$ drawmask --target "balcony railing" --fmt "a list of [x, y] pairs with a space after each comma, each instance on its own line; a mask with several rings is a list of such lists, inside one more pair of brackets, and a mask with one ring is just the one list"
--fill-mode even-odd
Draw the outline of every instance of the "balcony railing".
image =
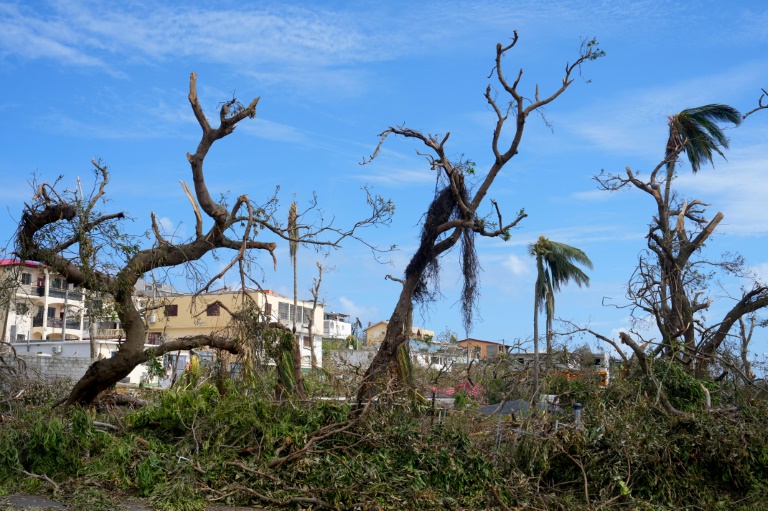
[[[63, 319], [54, 318], [48, 318], [47, 325], [48, 328], [62, 328]], [[80, 320], [69, 320], [69, 318], [66, 322], [66, 329], [80, 330]], [[32, 327], [43, 327], [43, 318], [35, 317], [32, 321]]]
[[[55, 289], [51, 288], [49, 291], [49, 296], [54, 297], [62, 298], [66, 298], [70, 299], [74, 301], [82, 301], [83, 297], [82, 293], [71, 291], [68, 292], [64, 290]], [[43, 289], [44, 294], [44, 288], [40, 288]]]
[[125, 334], [124, 330], [120, 329], [97, 329], [95, 333], [95, 339], [112, 339], [125, 338]]

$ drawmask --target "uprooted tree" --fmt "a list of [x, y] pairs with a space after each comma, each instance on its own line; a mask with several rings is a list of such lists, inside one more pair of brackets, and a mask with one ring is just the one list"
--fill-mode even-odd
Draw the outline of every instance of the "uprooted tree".
[[[484, 216], [479, 213], [479, 209], [499, 173], [518, 152], [528, 118], [556, 99], [572, 84], [574, 72], [580, 72], [582, 64], [605, 55], [594, 40], [583, 41], [579, 55], [573, 63], [566, 64], [565, 73], [559, 88], [548, 96], [540, 97], [537, 85], [532, 100], [526, 98], [518, 89], [523, 73], [521, 68], [512, 82], [502, 70], [502, 62], [507, 52], [517, 44], [518, 36], [517, 31], [508, 45], [497, 44], [495, 62], [491, 75], [495, 75], [505, 99], [501, 100], [490, 84], [483, 94], [496, 119], [491, 141], [494, 162], [483, 176], [477, 176], [474, 163], [467, 160], [452, 161], [447, 154], [445, 146], [450, 133], [443, 136], [428, 134], [402, 126], [391, 127], [381, 133], [379, 144], [367, 163], [376, 158], [383, 143], [390, 134], [422, 143], [430, 152], [425, 155], [432, 170], [437, 171], [437, 184], [434, 197], [425, 214], [419, 246], [406, 268], [403, 279], [394, 279], [402, 284], [401, 292], [388, 324], [384, 339], [366, 374], [358, 392], [358, 400], [362, 401], [373, 395], [390, 374], [402, 378], [402, 364], [398, 364], [398, 354], [407, 341], [411, 328], [414, 302], [423, 304], [436, 297], [439, 280], [439, 257], [461, 241], [461, 268], [463, 276], [463, 288], [460, 299], [465, 330], [470, 331], [474, 307], [478, 296], [478, 262], [475, 250], [475, 235], [509, 238], [511, 229], [527, 216], [522, 209], [511, 222], [505, 223], [499, 205], [492, 199], [493, 213]], [[501, 146], [502, 136], [512, 136], [509, 145]], [[478, 178], [479, 186], [473, 191], [469, 182]], [[504, 129], [508, 121], [512, 123], [511, 133]]]
[[[143, 315], [150, 311], [139, 309], [133, 298], [134, 286], [138, 280], [154, 270], [192, 264], [213, 251], [227, 249], [236, 254], [221, 272], [211, 278], [200, 278], [198, 293], [204, 291], [231, 269], [239, 270], [241, 287], [246, 290], [250, 284], [258, 288], [258, 283], [250, 275], [252, 264], [258, 264], [255, 254], [269, 252], [276, 267], [275, 253], [276, 241], [258, 241], [259, 230], [270, 233], [278, 240], [336, 247], [346, 238], [361, 240], [358, 231], [366, 226], [388, 221], [393, 211], [392, 203], [366, 192], [371, 215], [345, 230], [321, 219], [315, 225], [297, 221], [288, 227], [276, 218], [277, 199], [274, 195], [263, 205], [256, 204], [246, 195], [239, 195], [231, 206], [223, 198], [219, 203], [212, 198], [205, 180], [204, 160], [215, 142], [231, 134], [240, 121], [256, 116], [257, 97], [246, 106], [234, 98], [222, 104], [219, 114], [219, 127], [212, 127], [198, 100], [195, 73], [190, 76], [189, 101], [202, 133], [196, 152], [187, 154], [194, 186], [194, 195], [186, 184], [181, 183], [195, 214], [195, 233], [190, 239], [179, 242], [163, 237], [153, 212], [151, 216], [151, 230], [155, 237], [151, 247], [142, 249], [140, 238], [125, 234], [121, 228], [122, 213], [102, 213], [98, 208], [104, 200], [109, 178], [108, 168], [99, 161], [93, 161], [95, 179], [92, 191], [84, 194], [81, 182], [70, 189], [62, 189], [60, 182], [35, 184], [36, 193], [24, 210], [15, 237], [15, 253], [21, 259], [41, 262], [73, 284], [110, 300], [120, 320], [125, 336], [113, 357], [94, 362], [72, 390], [66, 404], [89, 404], [103, 391], [128, 375], [137, 365], [169, 352], [206, 347], [237, 353], [241, 350], [236, 339], [224, 332], [173, 340], [145, 350], [147, 328]], [[317, 203], [313, 199], [309, 210], [315, 209]]]
[[[625, 175], [600, 174], [596, 179], [603, 190], [616, 190], [627, 187], [638, 189], [650, 197], [654, 205], [654, 212], [647, 236], [647, 249], [640, 253], [637, 267], [629, 282], [627, 290], [628, 306], [637, 321], [652, 321], [661, 336], [647, 349], [624, 332], [621, 336], [622, 343], [628, 346], [640, 361], [644, 372], [649, 373], [649, 362], [658, 357], [664, 357], [682, 365], [697, 378], [709, 378], [713, 363], [720, 359], [720, 350], [736, 326], [745, 318], [768, 305], [768, 287], [756, 281], [742, 291], [718, 322], [709, 322], [705, 313], [712, 313], [713, 300], [709, 286], [718, 272], [741, 278], [748, 276], [741, 257], [726, 253], [720, 261], [708, 260], [703, 253], [705, 245], [724, 218], [722, 211], [708, 219], [707, 205], [699, 199], [683, 196], [672, 187], [678, 174], [677, 167], [686, 155], [694, 174], [729, 146], [720, 123], [740, 124], [742, 116], [735, 108], [714, 104], [685, 110], [669, 118], [669, 136], [663, 160], [643, 179], [627, 166]], [[670, 411], [661, 393], [662, 405]]]

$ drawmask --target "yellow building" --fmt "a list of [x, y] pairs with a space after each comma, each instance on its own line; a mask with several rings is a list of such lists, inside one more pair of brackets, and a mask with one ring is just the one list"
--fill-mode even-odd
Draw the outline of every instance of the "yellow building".
[[[164, 294], [164, 296], [148, 296], [149, 291], [145, 289], [137, 292], [138, 307], [150, 309], [144, 314], [148, 329], [147, 344], [158, 344], [165, 341], [196, 335], [213, 333], [227, 328], [231, 318], [226, 309], [236, 312], [242, 304], [243, 298], [242, 292], [228, 289], [208, 293], [195, 297], [190, 294]], [[322, 344], [324, 309], [321, 303], [317, 305], [312, 323], [312, 331], [309, 330], [312, 313], [312, 302], [298, 301], [298, 315], [296, 323], [296, 331], [302, 342], [302, 367], [311, 367], [312, 352], [314, 352], [316, 364], [320, 367], [322, 359]], [[292, 299], [269, 290], [263, 291], [254, 290], [249, 293], [270, 321], [279, 322], [292, 329], [294, 322], [294, 307]], [[151, 309], [153, 302], [160, 306], [155, 309]]]
[[[366, 345], [369, 347], [379, 345], [384, 339], [389, 321], [380, 321], [380, 322], [370, 325], [364, 330], [366, 334]], [[418, 340], [433, 340], [435, 335], [434, 331], [415, 326], [413, 326], [411, 330], [411, 338]]]
[[62, 276], [50, 272], [46, 266], [40, 263], [28, 261], [22, 262], [16, 259], [2, 259], [0, 263], [0, 279], [2, 279], [4, 292], [0, 304], [3, 310], [0, 314], [3, 340], [10, 342], [26, 340], [82, 340], [83, 336], [85, 304], [83, 294], [66, 281]]

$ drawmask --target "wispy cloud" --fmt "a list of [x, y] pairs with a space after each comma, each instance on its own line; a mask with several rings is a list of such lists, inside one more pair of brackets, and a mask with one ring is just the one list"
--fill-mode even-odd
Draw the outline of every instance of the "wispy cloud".
[[741, 149], [728, 154], [729, 162], [717, 162], [716, 169], [706, 168], [694, 175], [689, 172], [684, 172], [678, 177], [677, 185], [692, 198], [697, 198], [712, 205], [709, 209], [711, 218], [718, 211], [722, 211], [725, 217], [717, 232], [736, 235], [751, 236], [760, 236], [768, 234], [768, 217], [762, 213], [765, 209], [768, 196], [768, 182], [765, 178], [768, 160], [763, 143]]
[[293, 126], [263, 119], [256, 117], [254, 120], [243, 124], [240, 128], [242, 132], [256, 137], [268, 140], [284, 142], [304, 142], [306, 137], [301, 130]]
[[34, 14], [30, 9], [23, 9], [16, 5], [10, 4], [0, 5], [0, 24], [4, 27], [0, 32], [0, 49], [4, 55], [12, 54], [23, 58], [38, 59], [42, 58], [65, 62], [77, 65], [104, 67], [104, 63], [101, 59], [94, 57], [79, 49], [76, 44], [77, 32], [61, 19], [42, 19]]
[[619, 193], [623, 193], [623, 191], [617, 192], [611, 192], [604, 190], [596, 189], [594, 190], [575, 192], [570, 195], [576, 199], [591, 202], [603, 202], [608, 201], [617, 197]]
[[532, 271], [532, 265], [531, 261], [522, 258], [516, 255], [512, 254], [503, 259], [502, 266], [504, 267], [514, 276], [522, 276], [530, 274]]
[[174, 223], [174, 221], [168, 217], [159, 217], [157, 221], [161, 234], [166, 238], [174, 242], [180, 242], [186, 239], [187, 236], [185, 222]]
[[52, 104], [31, 119], [36, 129], [60, 135], [92, 139], [132, 139], [137, 140], [175, 137], [180, 135], [185, 127], [196, 122], [189, 106], [184, 98], [186, 94], [178, 89], [164, 89], [153, 87], [138, 90], [120, 91], [105, 85], [88, 96], [72, 97], [73, 105], [60, 106]]
[[422, 169], [390, 168], [377, 168], [375, 172], [366, 173], [364, 172], [350, 176], [357, 180], [396, 187], [407, 187], [416, 184], [423, 184], [434, 183], [435, 175]]
[[768, 283], [768, 261], [764, 262], [751, 267], [751, 269], [756, 275], [758, 280], [762, 283]]
[[531, 232], [525, 233], [516, 233], [510, 241], [496, 240], [492, 246], [504, 250], [510, 247], [526, 246], [536, 241], [539, 235], [543, 235], [551, 239], [568, 244], [577, 244], [581, 247], [590, 243], [596, 243], [606, 241], [633, 240], [641, 239], [646, 235], [640, 231], [627, 230], [626, 226], [611, 224], [591, 224], [589, 225], [579, 225], [552, 229], [548, 229], [542, 233]]
[[267, 64], [284, 71], [336, 67], [360, 62], [387, 59], [406, 47], [405, 38], [396, 37], [387, 41], [379, 30], [370, 31], [379, 20], [375, 18], [362, 18], [349, 11], [262, 3], [257, 7], [240, 6], [236, 9], [215, 9], [187, 4], [183, 9], [170, 5], [132, 3], [109, 5], [86, 1], [51, 1], [46, 9], [10, 4], [0, 6], [0, 15], [4, 29], [0, 35], [0, 50], [5, 54], [30, 59], [50, 59], [74, 65], [104, 67], [106, 61], [118, 56], [127, 57], [122, 63], [153, 62], [191, 58], [207, 62], [252, 68]]
[[762, 62], [753, 62], [716, 73], [709, 73], [682, 80], [670, 85], [638, 89], [623, 89], [621, 93], [587, 105], [584, 109], [560, 115], [559, 127], [589, 142], [588, 147], [628, 155], [656, 155], [661, 162], [666, 134], [666, 116], [689, 107], [712, 103], [721, 103], [735, 96], [756, 88], [768, 70], [768, 61]]
[[345, 296], [340, 296], [339, 299], [340, 312], [350, 315], [351, 318], [360, 318], [362, 322], [363, 320], [375, 321], [379, 316], [379, 311], [377, 307], [361, 305], [348, 298]]

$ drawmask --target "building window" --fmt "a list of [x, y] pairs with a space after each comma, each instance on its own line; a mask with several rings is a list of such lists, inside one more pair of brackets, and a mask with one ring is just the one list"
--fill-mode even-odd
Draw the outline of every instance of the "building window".
[[52, 288], [57, 289], [61, 289], [62, 287], [62, 280], [59, 278], [54, 278], [52, 281]]
[[290, 304], [290, 321], [294, 321], [298, 324], [303, 324], [303, 315], [304, 307], [299, 306], [297, 311], [293, 304]]
[[271, 318], [272, 312], [272, 304], [268, 303], [265, 306], [265, 315], [269, 318]]
[[175, 316], [173, 317], [178, 316], [178, 305], [176, 304], [172, 304], [170, 305], [166, 305], [165, 308], [165, 316], [168, 317]]
[[160, 343], [161, 336], [161, 332], [151, 332], [148, 334], [147, 343], [149, 344], [156, 345]]
[[220, 307], [218, 303], [214, 303], [207, 306], [206, 311], [206, 315], [209, 316], [219, 316], [220, 314]]
[[309, 336], [302, 336], [303, 338], [303, 347], [309, 349], [311, 349], [312, 345], [311, 346], [311, 341]]
[[21, 276], [21, 283], [24, 285], [31, 285], [32, 276], [31, 273], [29, 273], [23, 272]]
[[54, 319], [56, 316], [56, 309], [53, 307], [48, 307], [47, 311], [47, 315], [49, 319]]
[[278, 305], [278, 320], [286, 324], [289, 320], [289, 307], [287, 303], [281, 302]]

